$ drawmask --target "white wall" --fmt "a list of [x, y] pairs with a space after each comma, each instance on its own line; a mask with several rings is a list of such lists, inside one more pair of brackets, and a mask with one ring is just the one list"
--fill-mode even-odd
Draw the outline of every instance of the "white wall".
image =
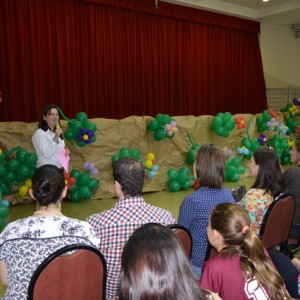
[[266, 84], [266, 88], [277, 88], [300, 87], [300, 38], [295, 38], [295, 34], [289, 25], [278, 25], [263, 23], [261, 23], [260, 45]]

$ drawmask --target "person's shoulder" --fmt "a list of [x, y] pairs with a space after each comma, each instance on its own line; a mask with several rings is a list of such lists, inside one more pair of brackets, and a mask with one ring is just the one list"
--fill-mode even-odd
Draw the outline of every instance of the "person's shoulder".
[[103, 222], [107, 220], [112, 218], [112, 216], [120, 214], [116, 208], [111, 208], [104, 211], [90, 215], [91, 216], [87, 217], [86, 222], [90, 224], [90, 223], [99, 222]]
[[283, 174], [284, 177], [291, 176], [300, 176], [300, 167], [294, 167], [296, 166], [289, 168], [284, 171]]

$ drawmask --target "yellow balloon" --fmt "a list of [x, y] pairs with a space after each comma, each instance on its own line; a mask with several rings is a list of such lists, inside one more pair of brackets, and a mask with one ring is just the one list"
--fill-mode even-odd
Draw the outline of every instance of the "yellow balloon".
[[2, 149], [0, 147], [0, 155], [2, 155]]
[[152, 161], [153, 160], [155, 159], [155, 155], [152, 153], [148, 153], [147, 158], [147, 159]]
[[25, 185], [28, 189], [32, 187], [32, 183], [31, 179], [27, 179], [25, 182]]
[[19, 194], [21, 196], [25, 196], [26, 195], [28, 191], [28, 187], [24, 186], [21, 186], [19, 189], [18, 195]]
[[146, 168], [151, 169], [153, 165], [152, 161], [151, 160], [147, 160], [144, 165], [145, 165]]

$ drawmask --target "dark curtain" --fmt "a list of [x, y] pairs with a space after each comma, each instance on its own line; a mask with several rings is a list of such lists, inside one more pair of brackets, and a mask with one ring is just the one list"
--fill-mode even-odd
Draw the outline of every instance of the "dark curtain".
[[266, 108], [266, 93], [258, 38], [259, 30], [259, 23], [185, 7], [170, 4], [159, 1], [159, 8], [154, 8], [154, 0], [128, 0], [124, 1], [110, 0], [0, 0], [0, 89], [3, 101], [0, 105], [0, 121], [16, 121], [33, 122], [37, 120], [44, 106], [50, 104], [58, 104], [68, 118], [74, 118], [79, 111], [87, 112], [89, 118], [111, 118], [118, 119], [133, 115], [147, 115], [154, 116], [158, 113], [165, 113], [172, 116], [185, 115], [214, 115], [219, 112], [244, 113], [258, 113]]

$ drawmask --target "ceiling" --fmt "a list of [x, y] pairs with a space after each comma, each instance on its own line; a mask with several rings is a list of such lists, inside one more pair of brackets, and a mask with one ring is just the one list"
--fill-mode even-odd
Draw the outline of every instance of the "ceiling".
[[268, 2], [264, 2], [261, 0], [163, 0], [165, 2], [212, 11], [225, 14], [247, 19], [254, 20], [266, 23], [291, 25], [294, 24], [300, 24], [300, 0], [269, 0]]

